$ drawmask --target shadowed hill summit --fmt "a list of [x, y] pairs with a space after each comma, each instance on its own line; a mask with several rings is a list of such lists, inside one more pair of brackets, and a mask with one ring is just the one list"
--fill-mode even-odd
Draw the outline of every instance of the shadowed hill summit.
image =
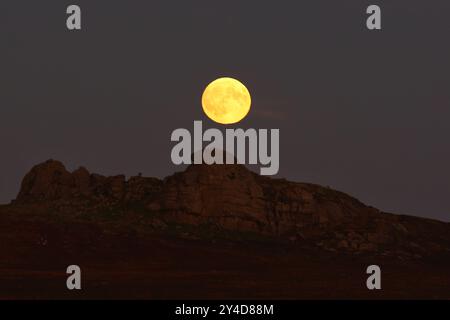
[[198, 228], [207, 226], [210, 230], [229, 231], [247, 233], [300, 245], [320, 248], [330, 251], [339, 251], [351, 253], [371, 253], [416, 258], [435, 253], [449, 254], [450, 250], [450, 226], [446, 223], [414, 217], [384, 213], [340, 192], [316, 185], [299, 183], [259, 176], [241, 165], [192, 165], [185, 170], [161, 180], [156, 178], [132, 177], [128, 180], [122, 175], [107, 177], [89, 172], [84, 167], [69, 173], [61, 162], [50, 160], [34, 167], [24, 178], [18, 195], [12, 206], [30, 208], [37, 206], [49, 208], [61, 214], [76, 216], [89, 214], [95, 221], [96, 213], [106, 210], [119, 210], [124, 217], [139, 208], [139, 213], [153, 221], [152, 225], [163, 229], [169, 224], [174, 223]]

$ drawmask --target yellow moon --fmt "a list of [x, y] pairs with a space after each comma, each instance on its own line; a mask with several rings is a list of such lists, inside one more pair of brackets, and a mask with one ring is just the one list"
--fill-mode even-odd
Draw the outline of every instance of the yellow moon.
[[229, 77], [226, 77], [217, 79], [209, 84], [204, 91], [202, 98], [202, 104], [205, 114], [212, 120], [218, 123], [225, 124], [231, 124], [239, 122], [247, 115], [250, 110], [251, 104], [251, 96], [244, 84], [237, 80]]

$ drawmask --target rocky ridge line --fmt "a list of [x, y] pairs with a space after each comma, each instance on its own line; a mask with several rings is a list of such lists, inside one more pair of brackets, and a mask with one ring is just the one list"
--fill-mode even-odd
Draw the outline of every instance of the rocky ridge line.
[[88, 212], [95, 217], [95, 212], [107, 208], [121, 208], [126, 212], [138, 204], [148, 215], [157, 216], [165, 223], [172, 222], [194, 226], [207, 225], [217, 229], [252, 233], [264, 236], [284, 239], [293, 243], [308, 244], [328, 250], [358, 253], [376, 253], [388, 255], [392, 254], [418, 258], [431, 253], [439, 252], [448, 254], [450, 250], [450, 224], [425, 219], [385, 213], [365, 205], [356, 199], [338, 191], [316, 185], [292, 182], [282, 179], [274, 179], [257, 175], [241, 165], [192, 165], [185, 170], [161, 180], [156, 178], [132, 177], [128, 180], [122, 175], [108, 177], [91, 173], [83, 167], [71, 173], [58, 161], [50, 160], [34, 167], [23, 179], [21, 189], [14, 204], [23, 206], [36, 204], [47, 205], [62, 213]]

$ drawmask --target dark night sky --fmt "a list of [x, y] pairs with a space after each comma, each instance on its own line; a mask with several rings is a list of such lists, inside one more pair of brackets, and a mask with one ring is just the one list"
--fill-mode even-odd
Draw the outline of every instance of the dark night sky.
[[[293, 180], [317, 183], [344, 191], [366, 203], [387, 211], [450, 220], [450, 40], [450, 2], [446, 0], [363, 1], [359, 0], [257, 1], [97, 1], [2, 0], [0, 4], [0, 202], [6, 203], [16, 196], [22, 177], [32, 166], [49, 158], [62, 160], [71, 171], [81, 165], [92, 171], [108, 175], [120, 173], [162, 177], [180, 169], [170, 164], [170, 133], [177, 128], [192, 128], [194, 120], [203, 120], [205, 124], [212, 125], [201, 110], [200, 99], [202, 91], [209, 82], [220, 76], [232, 76], [244, 82], [252, 93], [253, 103], [251, 113], [238, 127], [280, 128], [281, 167], [280, 176]], [[371, 32], [365, 28], [365, 9], [370, 4], [379, 4], [383, 11], [383, 31]], [[67, 5], [77, 3], [83, 10], [83, 31], [68, 32], [65, 25]]]

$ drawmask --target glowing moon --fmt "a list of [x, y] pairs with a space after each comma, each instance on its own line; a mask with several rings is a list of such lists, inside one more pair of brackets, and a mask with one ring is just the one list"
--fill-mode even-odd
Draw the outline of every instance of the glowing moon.
[[223, 124], [231, 124], [239, 122], [247, 115], [250, 110], [251, 102], [251, 97], [249, 92], [245, 86], [239, 81], [235, 79], [227, 77], [217, 79], [209, 84], [204, 91], [202, 98], [202, 104], [205, 114], [213, 121]]

